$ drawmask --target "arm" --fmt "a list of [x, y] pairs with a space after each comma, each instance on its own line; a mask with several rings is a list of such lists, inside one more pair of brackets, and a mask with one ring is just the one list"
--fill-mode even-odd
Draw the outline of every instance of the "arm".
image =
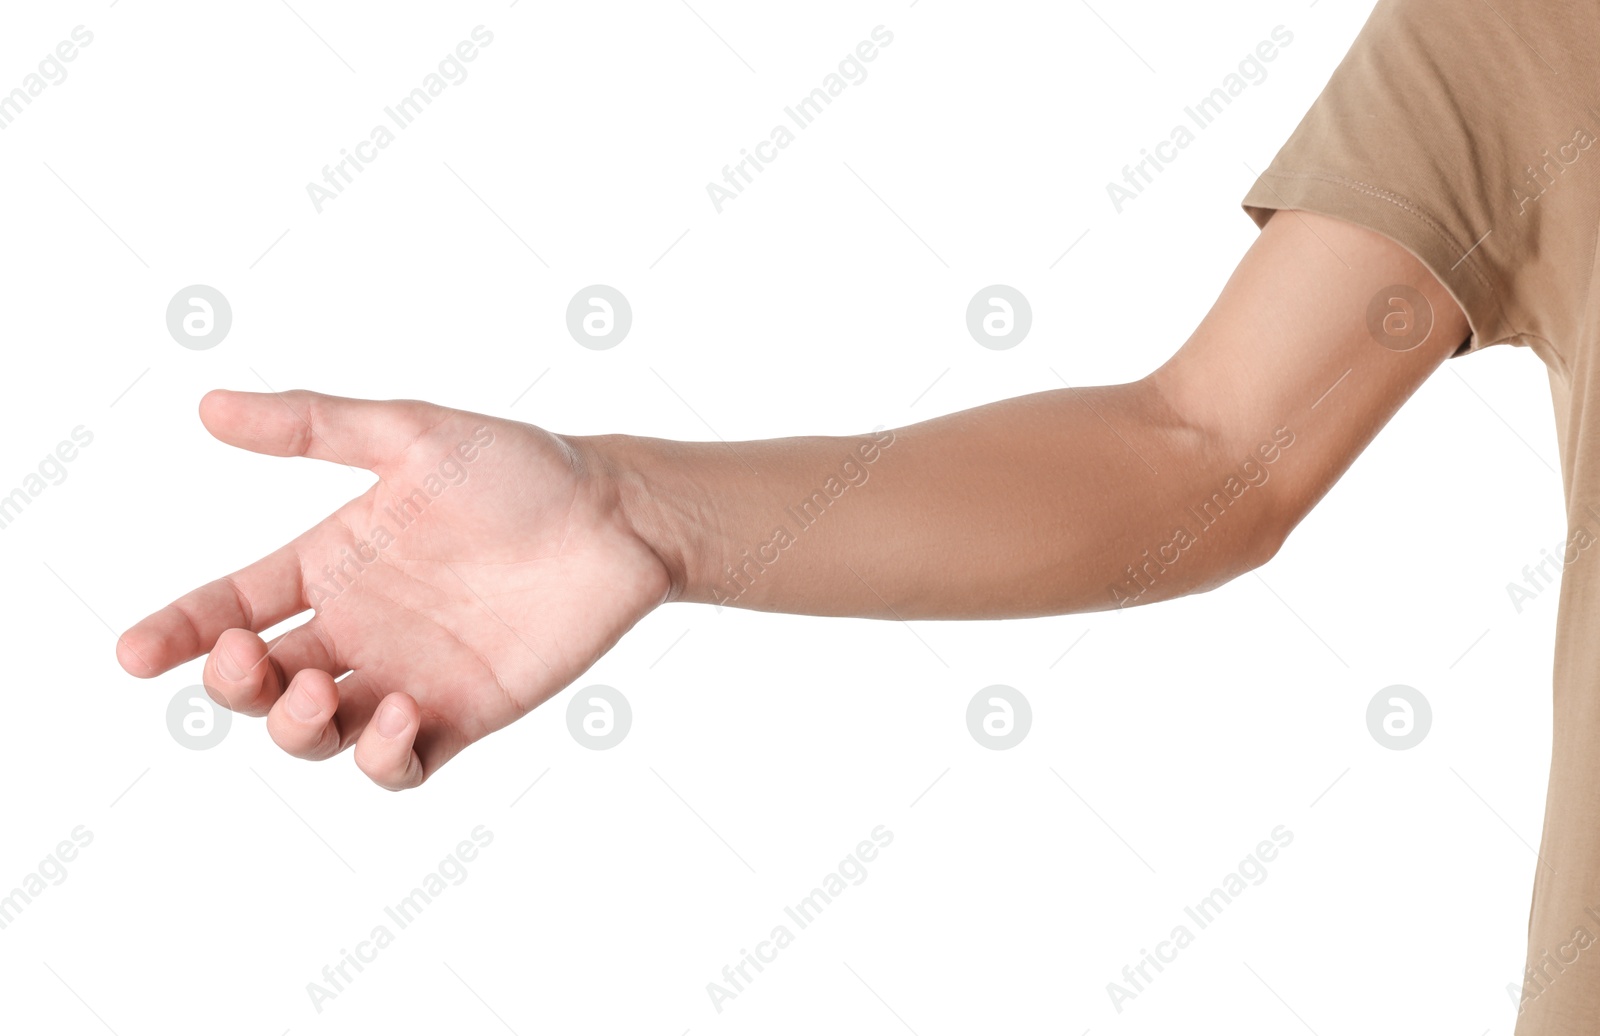
[[[266, 558], [189, 593], [135, 625], [118, 640], [118, 661], [134, 676], [153, 677], [204, 653], [207, 692], [234, 711], [266, 716], [269, 735], [291, 755], [322, 760], [354, 745], [357, 766], [386, 789], [414, 787], [468, 744], [508, 724], [575, 680], [651, 609], [672, 599], [834, 615], [970, 618], [1035, 615], [1142, 603], [1215, 586], [1265, 560], [1400, 405], [1467, 333], [1462, 312], [1417, 260], [1382, 236], [1312, 214], [1280, 213], [1268, 223], [1195, 333], [1168, 363], [1138, 383], [1024, 396], [873, 436], [700, 445], [619, 436], [561, 437], [531, 426], [411, 401], [379, 402], [313, 395], [210, 392], [201, 403], [201, 421], [223, 442], [264, 454], [308, 457], [366, 468], [378, 476], [372, 488]], [[1367, 327], [1368, 303], [1382, 287], [1409, 283], [1429, 300], [1434, 326], [1424, 343], [1403, 353], [1377, 345]], [[311, 617], [266, 643], [259, 634], [309, 610]]]
[[[1141, 381], [1108, 387], [1066, 388], [1007, 400], [871, 436], [709, 444], [607, 437], [583, 441], [622, 488], [624, 507], [672, 572], [673, 598], [775, 611], [905, 618], [996, 618], [1077, 612], [1146, 603], [1214, 587], [1264, 562], [1412, 392], [1466, 336], [1466, 320], [1450, 297], [1411, 255], [1381, 235], [1312, 213], [1279, 212], [1267, 225], [1193, 335], [1170, 361]], [[1368, 302], [1393, 283], [1418, 286], [1432, 306], [1434, 326], [1424, 344], [1401, 353], [1378, 345], [1367, 328]]]

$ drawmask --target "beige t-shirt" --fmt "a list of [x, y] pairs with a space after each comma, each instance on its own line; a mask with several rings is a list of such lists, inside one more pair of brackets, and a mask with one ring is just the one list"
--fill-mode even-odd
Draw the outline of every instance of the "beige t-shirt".
[[1401, 244], [1423, 261], [1463, 308], [1471, 333], [1456, 355], [1504, 342], [1531, 348], [1547, 365], [1557, 423], [1569, 533], [1560, 597], [1554, 673], [1554, 742], [1544, 830], [1533, 892], [1527, 966], [1516, 1036], [1592, 1036], [1600, 1031], [1600, 548], [1600, 522], [1600, 292], [1596, 292], [1596, 241], [1600, 223], [1600, 12], [1594, 0], [1381, 0], [1324, 90], [1241, 202], [1259, 226], [1275, 208], [1308, 209], [1376, 230]]

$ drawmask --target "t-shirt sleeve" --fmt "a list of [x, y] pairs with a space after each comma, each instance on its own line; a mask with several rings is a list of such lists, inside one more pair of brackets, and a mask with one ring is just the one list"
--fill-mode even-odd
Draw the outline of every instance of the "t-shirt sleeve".
[[[1592, 149], [1600, 123], [1578, 94], [1589, 79], [1595, 15], [1541, 0], [1501, 0], [1494, 6], [1445, 0], [1380, 0], [1312, 107], [1242, 199], [1243, 210], [1261, 227], [1274, 209], [1301, 208], [1362, 225], [1395, 240], [1422, 261], [1462, 307], [1471, 329], [1455, 356], [1503, 341], [1532, 346], [1551, 363], [1549, 337], [1588, 286], [1593, 254], [1600, 149]], [[1571, 66], [1564, 79], [1551, 61]]]

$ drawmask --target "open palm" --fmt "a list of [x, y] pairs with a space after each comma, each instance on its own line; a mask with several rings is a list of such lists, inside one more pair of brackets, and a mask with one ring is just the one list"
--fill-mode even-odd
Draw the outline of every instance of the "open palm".
[[[135, 676], [152, 677], [207, 652], [203, 681], [212, 697], [237, 712], [266, 716], [270, 735], [287, 752], [308, 759], [327, 758], [354, 744], [357, 765], [378, 784], [393, 790], [417, 785], [463, 747], [516, 719], [573, 681], [670, 592], [667, 567], [624, 520], [614, 485], [571, 443], [536, 427], [417, 402], [352, 400], [303, 392], [272, 394], [217, 391], [201, 400], [201, 419], [216, 438], [244, 449], [277, 456], [306, 456], [371, 470], [378, 483], [290, 543], [238, 572], [200, 587], [135, 625], [119, 639], [118, 662]], [[267, 644], [258, 634], [310, 608], [314, 615]]]

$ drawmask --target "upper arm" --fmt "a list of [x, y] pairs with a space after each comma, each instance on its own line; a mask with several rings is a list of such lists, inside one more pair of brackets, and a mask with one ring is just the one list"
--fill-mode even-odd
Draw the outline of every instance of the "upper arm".
[[1171, 359], [1146, 379], [1198, 443], [1197, 447], [1224, 466], [1256, 453], [1260, 467], [1271, 469], [1260, 486], [1273, 515], [1268, 556], [1350, 465], [1377, 432], [1422, 383], [1468, 337], [1468, 322], [1460, 307], [1425, 265], [1399, 244], [1373, 230], [1304, 210], [1280, 210], [1268, 221], [1193, 334]]

